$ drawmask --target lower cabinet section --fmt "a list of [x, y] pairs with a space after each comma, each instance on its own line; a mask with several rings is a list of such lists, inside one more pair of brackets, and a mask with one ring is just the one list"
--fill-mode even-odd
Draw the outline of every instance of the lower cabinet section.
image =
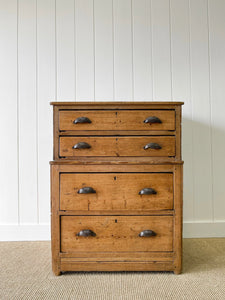
[[63, 271], [172, 271], [177, 274], [181, 273], [182, 245], [182, 164], [152, 165], [86, 165], [64, 164], [52, 164], [51, 168], [52, 192], [51, 199], [52, 263], [53, 271], [57, 276]]

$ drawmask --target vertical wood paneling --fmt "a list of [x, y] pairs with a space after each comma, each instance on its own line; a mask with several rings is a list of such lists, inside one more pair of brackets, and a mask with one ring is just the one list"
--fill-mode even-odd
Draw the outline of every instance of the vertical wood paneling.
[[212, 142], [213, 182], [213, 193], [214, 215], [214, 219], [218, 221], [220, 220], [224, 220], [225, 205], [224, 196], [225, 170], [225, 158], [224, 154], [225, 144], [225, 119], [224, 115], [225, 105], [224, 97], [225, 93], [225, 31], [225, 1], [221, 0], [211, 0], [209, 3], [209, 44], [210, 56], [211, 78], [211, 96], [212, 118]]
[[39, 0], [37, 8], [37, 101], [38, 131], [38, 192], [39, 206], [38, 204], [39, 223], [48, 223], [50, 220], [50, 190], [49, 183], [50, 179], [49, 170], [49, 161], [52, 160], [52, 131], [53, 133], [52, 124], [52, 110], [49, 104], [50, 101], [55, 98], [55, 0]]
[[113, 64], [113, 29], [112, 10], [113, 6], [112, 0], [95, 0], [94, 5], [94, 20], [95, 46], [95, 98], [99, 100], [107, 100], [112, 101], [114, 97], [113, 84], [114, 75]]
[[134, 80], [133, 84], [134, 94], [134, 100], [149, 100], [153, 98], [152, 81], [152, 64], [151, 57], [152, 59], [151, 46], [151, 35], [150, 4], [150, 0], [133, 0], [133, 46]]
[[115, 88], [115, 100], [133, 100], [133, 70], [132, 59], [133, 61], [132, 52], [132, 17], [131, 4], [131, 0], [114, 0], [114, 7], [113, 11], [114, 17], [114, 70], [115, 74], [114, 78]]
[[36, 64], [36, 0], [20, 0], [18, 10], [18, 89], [19, 121], [18, 125], [19, 133], [19, 203], [20, 223], [36, 223], [38, 218], [37, 211], [37, 137], [36, 100], [36, 72], [37, 74]]
[[0, 69], [0, 98], [1, 102], [0, 117], [0, 127], [5, 133], [1, 135], [0, 160], [1, 171], [0, 174], [0, 223], [12, 223], [16, 224], [18, 221], [18, 170], [17, 149], [18, 145], [17, 136], [17, 0], [8, 1], [0, 0]]
[[94, 42], [94, 13], [93, 0], [75, 0], [75, 25], [76, 33], [75, 31], [76, 41], [76, 99], [80, 101], [86, 100], [88, 101], [95, 100], [95, 94], [94, 69], [95, 65], [94, 54], [95, 47]]
[[152, 48], [153, 70], [153, 89], [154, 93], [153, 96], [154, 100], [166, 100], [171, 99], [171, 65], [170, 38], [170, 19], [169, 0], [151, 0], [151, 11], [152, 43]]
[[185, 102], [183, 110], [184, 202], [184, 220], [191, 223], [202, 222], [208, 227], [224, 220], [225, 204], [224, 200], [225, 164], [224, 152], [225, 146], [224, 89], [225, 67], [225, 0], [35, 0], [0, 0], [0, 93], [1, 101], [0, 124], [3, 131], [0, 150], [1, 171], [0, 180], [0, 223], [23, 225], [27, 223], [39, 224], [48, 223], [50, 206], [49, 195], [49, 162], [52, 158], [52, 113], [49, 100], [77, 100], [81, 101], [108, 100], [180, 100]]
[[75, 99], [75, 53], [74, 36], [75, 32], [74, 25], [74, 0], [56, 0], [56, 42], [57, 64], [57, 100], [68, 100]]
[[208, 36], [207, 9], [207, 1], [203, 0], [196, 1], [192, 0], [190, 2], [190, 47], [191, 69], [191, 86], [193, 118], [192, 122], [193, 142], [193, 171], [194, 193], [193, 197], [194, 205], [194, 216], [196, 221], [213, 221], [212, 200], [212, 181], [211, 152], [210, 116], [211, 110], [210, 111], [209, 67]]
[[171, 48], [172, 66], [171, 64], [172, 72], [172, 78], [173, 100], [182, 100], [186, 103], [183, 108], [183, 134], [182, 153], [185, 161], [184, 170], [184, 219], [189, 221], [194, 219], [194, 202], [193, 179], [192, 145], [192, 108], [191, 93], [190, 70], [190, 57], [189, 44], [190, 40], [189, 31], [189, 5], [187, 0], [171, 0]]

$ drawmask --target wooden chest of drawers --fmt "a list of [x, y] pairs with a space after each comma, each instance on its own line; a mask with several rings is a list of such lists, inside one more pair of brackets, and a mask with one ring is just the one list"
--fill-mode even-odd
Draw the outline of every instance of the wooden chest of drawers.
[[54, 114], [54, 159], [51, 163], [51, 223], [52, 245], [52, 265], [53, 271], [57, 276], [63, 271], [172, 271], [177, 274], [181, 272], [182, 262], [182, 186], [181, 131], [181, 102], [53, 102]]

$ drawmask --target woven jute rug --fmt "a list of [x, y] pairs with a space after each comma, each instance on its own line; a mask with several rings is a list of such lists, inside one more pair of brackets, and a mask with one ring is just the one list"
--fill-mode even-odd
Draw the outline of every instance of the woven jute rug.
[[51, 263], [50, 242], [0, 242], [0, 299], [48, 299], [105, 300], [109, 299], [122, 300], [136, 300], [155, 299], [159, 300], [170, 299], [200, 299], [207, 300], [218, 299], [225, 300], [225, 238], [217, 238], [213, 239], [184, 239], [183, 248], [183, 272], [180, 276], [169, 272], [143, 272], [95, 273], [65, 273], [58, 277], [54, 276], [51, 270]]

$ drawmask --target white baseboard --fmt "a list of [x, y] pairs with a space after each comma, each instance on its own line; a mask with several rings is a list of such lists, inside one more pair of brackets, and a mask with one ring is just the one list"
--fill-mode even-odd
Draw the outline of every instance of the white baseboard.
[[183, 237], [186, 238], [201, 238], [220, 237], [225, 237], [225, 221], [217, 221], [215, 222], [185, 222], [183, 225]]
[[[25, 225], [0, 225], [0, 241], [31, 241], [46, 240], [50, 240], [50, 224], [38, 224], [40, 225], [32, 224], [27, 224]], [[208, 222], [185, 222], [183, 226], [183, 238], [198, 238], [221, 237], [225, 237], [225, 220], [220, 222], [216, 222], [212, 223]]]
[[48, 224], [28, 224], [24, 225], [0, 225], [0, 241], [33, 241], [46, 240], [50, 240], [50, 225]]

